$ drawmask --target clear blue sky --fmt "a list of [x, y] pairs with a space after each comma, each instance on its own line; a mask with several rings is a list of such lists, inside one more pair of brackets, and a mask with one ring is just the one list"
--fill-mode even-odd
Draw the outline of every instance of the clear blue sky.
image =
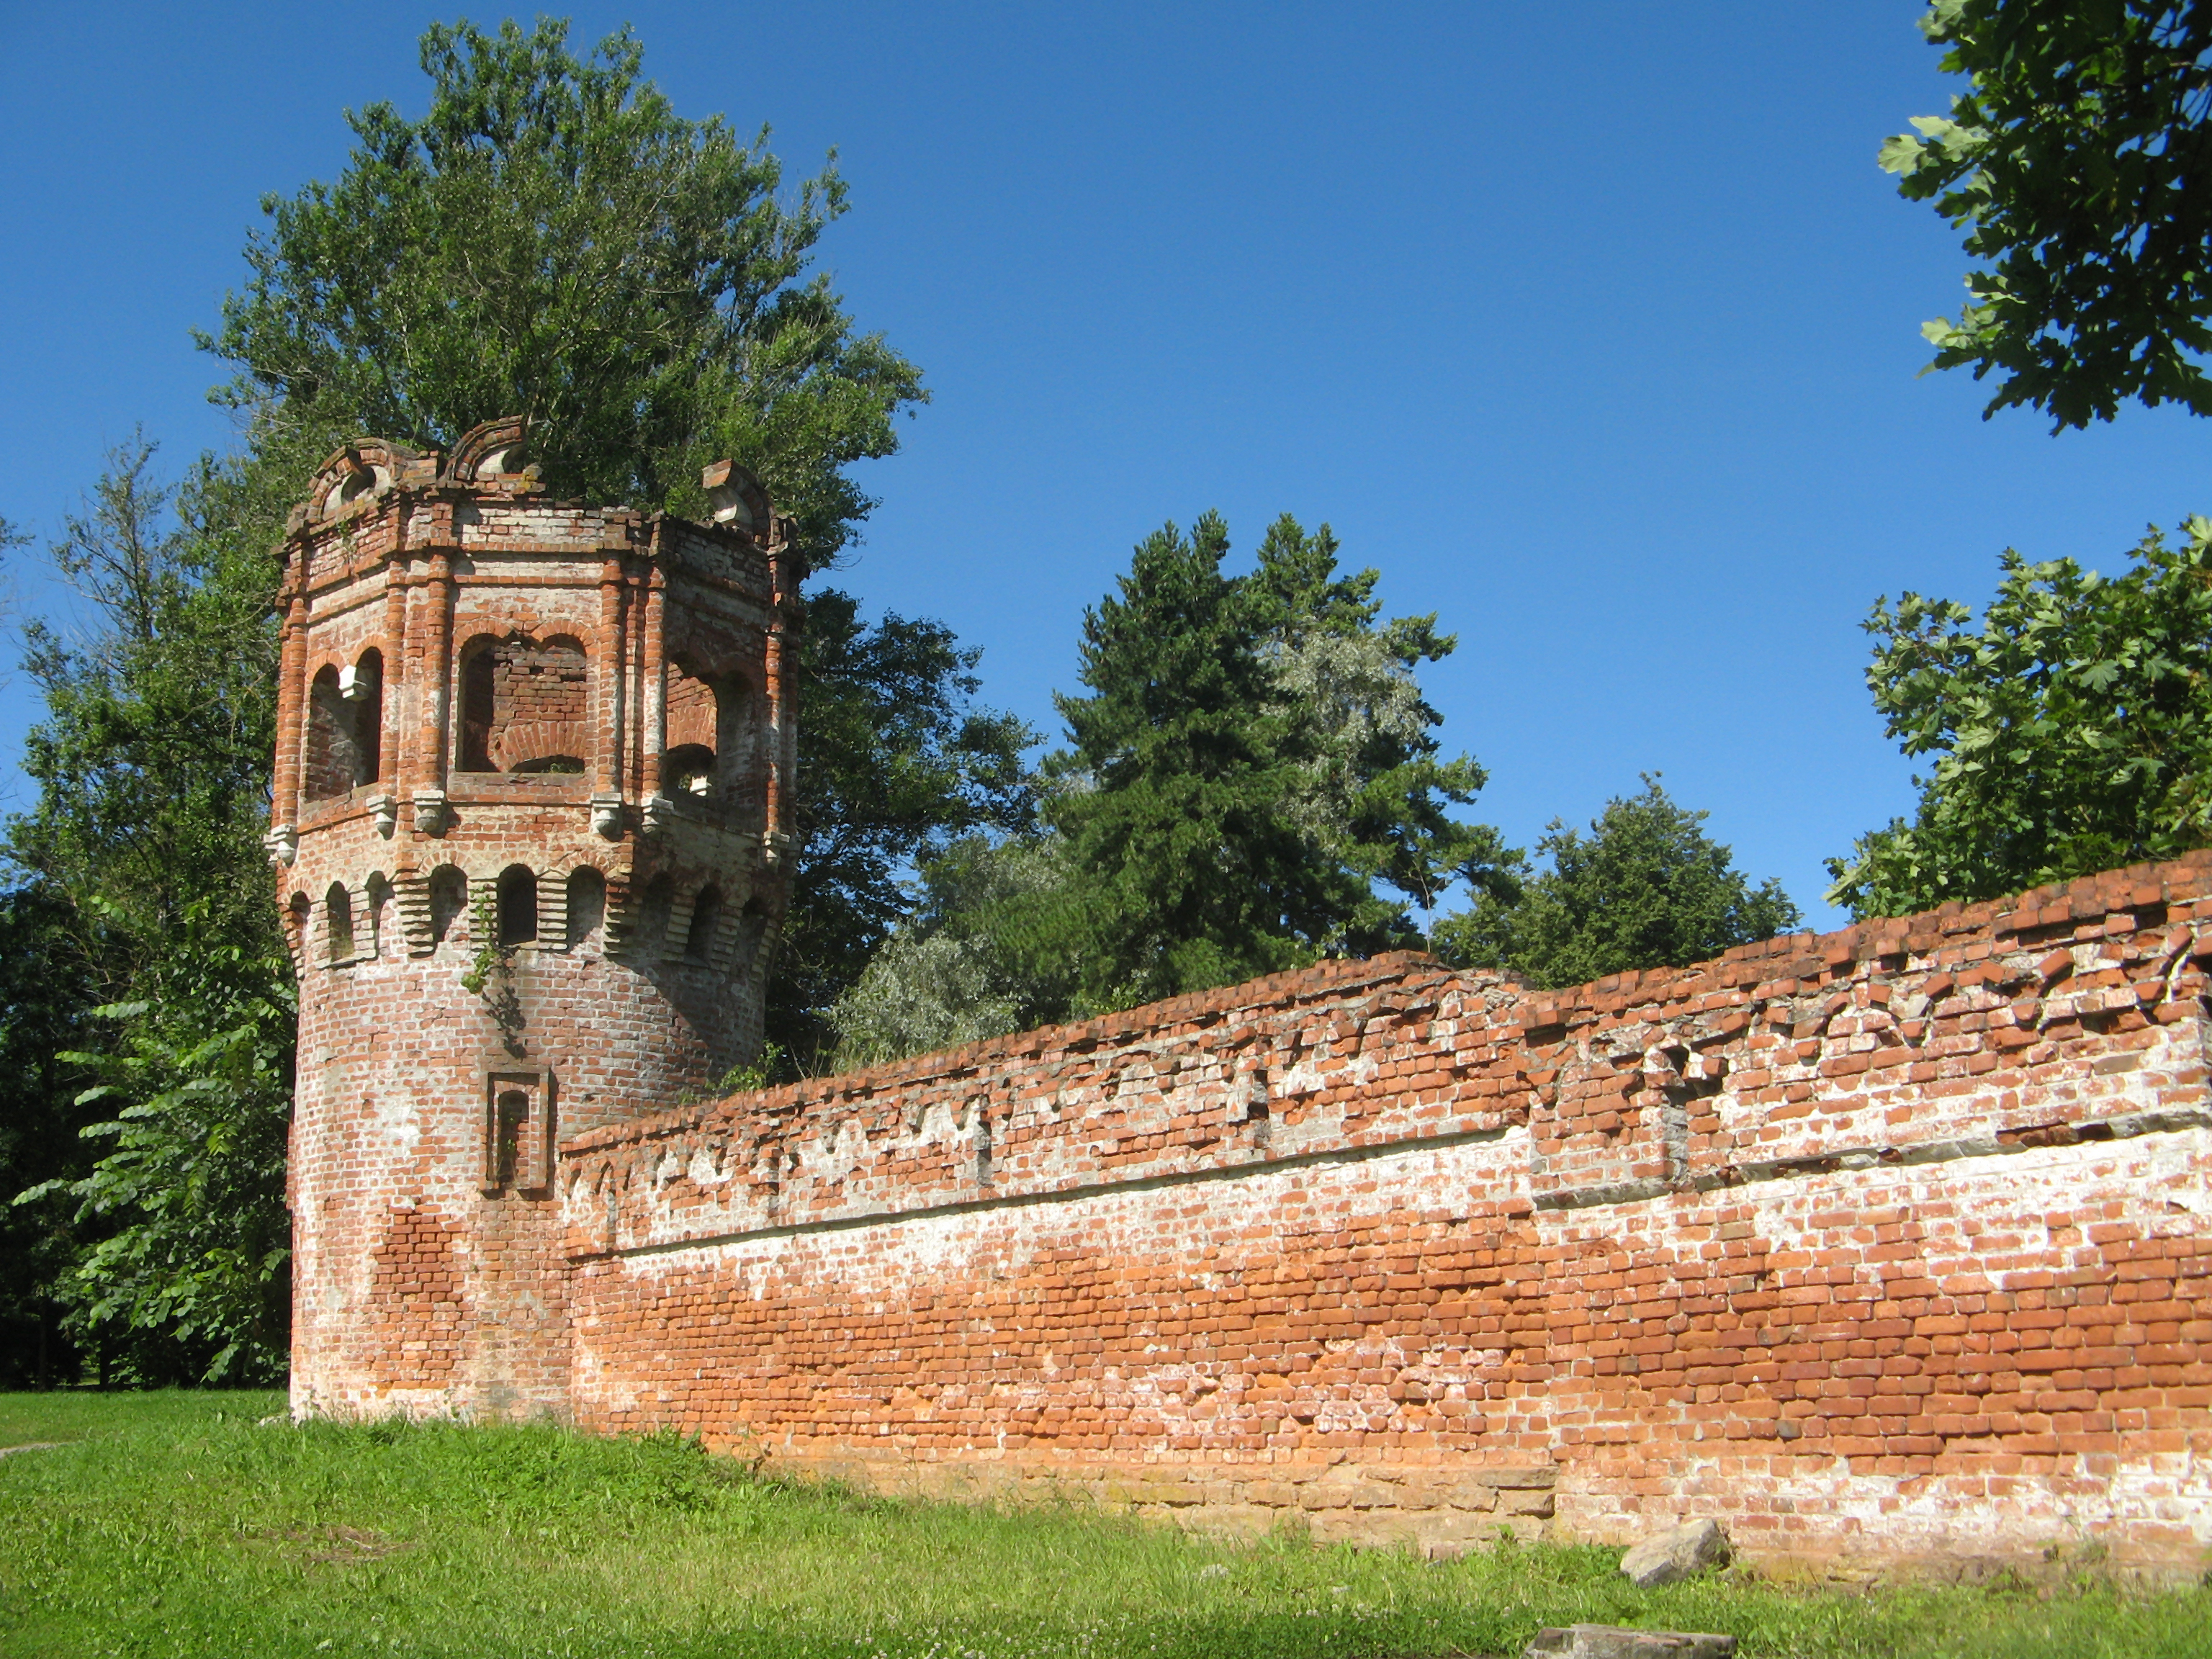
[[[1583, 821], [1655, 768], [1758, 878], [1773, 874], [1823, 923], [1821, 858], [1909, 805], [1908, 767], [1884, 740], [1862, 683], [1868, 605], [1906, 586], [1979, 601], [2003, 546], [2115, 567], [2146, 524], [2211, 509], [2206, 428], [2169, 409], [2054, 439], [2032, 414], [1979, 419], [1985, 389], [1958, 374], [1921, 379], [1920, 320], [1956, 308], [1964, 261], [1947, 226], [1896, 197], [1872, 160], [1881, 138], [1948, 96], [1906, 1], [1542, 7], [1468, 3], [1446, 6], [587, 5], [574, 13], [579, 40], [634, 21], [653, 74], [684, 112], [771, 125], [793, 178], [837, 146], [854, 203], [824, 252], [854, 314], [921, 364], [936, 398], [865, 481], [882, 503], [845, 582], [876, 607], [940, 617], [983, 650], [987, 697], [1056, 732], [1049, 694], [1072, 686], [1078, 623], [1150, 528], [1219, 507], [1245, 552], [1278, 512], [1334, 524], [1352, 562], [1378, 565], [1393, 612], [1437, 611], [1462, 646], [1426, 678], [1449, 740], [1492, 770], [1476, 812], [1525, 844], [1555, 815]], [[142, 422], [174, 464], [228, 436], [188, 331], [212, 321], [262, 195], [337, 173], [348, 145], [340, 109], [382, 99], [422, 107], [415, 36], [439, 9], [413, 5], [50, 5], [0, 0], [0, 514], [51, 532], [115, 442]], [[0, 806], [24, 798], [14, 761], [33, 707], [20, 675], [0, 690]], [[53, 602], [28, 558], [16, 562], [21, 603]]]

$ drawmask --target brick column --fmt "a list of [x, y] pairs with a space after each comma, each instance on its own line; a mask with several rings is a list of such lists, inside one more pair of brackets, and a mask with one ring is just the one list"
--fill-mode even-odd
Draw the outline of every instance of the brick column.
[[764, 830], [769, 836], [788, 836], [793, 832], [796, 759], [799, 603], [795, 590], [795, 568], [787, 552], [780, 547], [770, 550], [769, 565], [771, 591], [768, 633], [764, 642], [764, 667], [769, 698], [769, 764], [765, 783]]
[[416, 678], [422, 711], [417, 749], [416, 829], [422, 833], [434, 833], [443, 823], [443, 799], [449, 759], [452, 634], [454, 591], [451, 549], [440, 546], [431, 550], [428, 574], [423, 586], [427, 611], [425, 640]]
[[272, 830], [296, 825], [299, 820], [305, 691], [304, 684], [307, 603], [304, 592], [305, 547], [295, 546], [289, 550], [288, 566], [279, 602], [282, 614], [281, 668], [276, 713], [277, 749], [272, 793]]
[[768, 696], [767, 768], [764, 781], [764, 833], [772, 836], [782, 831], [785, 810], [785, 777], [787, 748], [784, 735], [788, 693], [786, 677], [787, 653], [782, 605], [772, 599], [769, 624], [764, 647], [764, 668]]
[[386, 562], [386, 580], [382, 684], [380, 688], [380, 745], [379, 783], [389, 795], [403, 799], [411, 786], [411, 750], [407, 722], [402, 716], [401, 689], [406, 683], [407, 588], [405, 552], [397, 547]]
[[618, 793], [623, 787], [625, 653], [624, 649], [622, 560], [611, 556], [604, 562], [600, 580], [600, 620], [592, 649], [596, 660], [596, 740], [592, 787], [596, 793]]
[[648, 562], [638, 565], [626, 579], [623, 621], [626, 644], [625, 672], [629, 692], [624, 712], [627, 769], [632, 799], [641, 799], [650, 792], [646, 775], [646, 742], [644, 720], [646, 672], [644, 591], [652, 568]]
[[648, 570], [645, 605], [643, 653], [643, 712], [645, 726], [641, 758], [647, 775], [641, 788], [647, 795], [660, 793], [659, 770], [665, 752], [666, 722], [665, 631], [665, 578], [657, 556]]

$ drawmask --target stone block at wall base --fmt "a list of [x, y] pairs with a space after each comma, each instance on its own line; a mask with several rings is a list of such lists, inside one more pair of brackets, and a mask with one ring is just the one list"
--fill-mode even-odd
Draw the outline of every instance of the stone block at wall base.
[[1625, 1553], [1620, 1569], [1638, 1589], [1650, 1589], [1680, 1582], [1707, 1569], [1725, 1565], [1730, 1557], [1729, 1541], [1723, 1528], [1709, 1519], [1687, 1523], [1639, 1542]]
[[1540, 1631], [1524, 1651], [1524, 1659], [1731, 1659], [1737, 1650], [1737, 1638], [1727, 1634], [1658, 1632], [1583, 1623], [1571, 1627], [1547, 1627]]
[[917, 1458], [783, 1443], [769, 1451], [764, 1467], [798, 1477], [833, 1480], [890, 1495], [967, 1502], [1087, 1503], [1216, 1536], [1252, 1538], [1287, 1530], [1323, 1543], [1414, 1547], [1441, 1559], [1495, 1540], [1506, 1531], [1528, 1542], [1547, 1536], [1558, 1472], [1548, 1466], [1504, 1466], [1463, 1470], [1327, 1463], [1252, 1463], [1194, 1460], [1178, 1465], [996, 1455], [970, 1459]]

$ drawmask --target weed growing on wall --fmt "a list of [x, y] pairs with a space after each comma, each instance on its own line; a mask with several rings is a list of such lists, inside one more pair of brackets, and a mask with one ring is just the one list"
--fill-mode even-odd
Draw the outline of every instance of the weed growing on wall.
[[520, 1057], [523, 1051], [520, 1035], [526, 1023], [513, 973], [514, 948], [502, 941], [495, 899], [488, 889], [478, 893], [471, 909], [471, 936], [475, 947], [470, 967], [460, 978], [463, 988], [485, 1002], [507, 1050]]

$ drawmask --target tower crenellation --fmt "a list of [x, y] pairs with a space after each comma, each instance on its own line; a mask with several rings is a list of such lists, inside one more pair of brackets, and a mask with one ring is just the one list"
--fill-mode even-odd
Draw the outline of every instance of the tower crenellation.
[[281, 547], [282, 678], [270, 853], [301, 994], [291, 1182], [296, 1231], [294, 1396], [303, 1411], [561, 1412], [567, 1398], [567, 1317], [551, 1187], [555, 1141], [711, 1085], [760, 1049], [766, 968], [786, 902], [799, 576], [787, 532], [755, 480], [727, 462], [707, 470], [713, 522], [550, 500], [532, 460], [525, 422], [479, 425], [443, 455], [375, 440], [349, 444], [321, 467]]

